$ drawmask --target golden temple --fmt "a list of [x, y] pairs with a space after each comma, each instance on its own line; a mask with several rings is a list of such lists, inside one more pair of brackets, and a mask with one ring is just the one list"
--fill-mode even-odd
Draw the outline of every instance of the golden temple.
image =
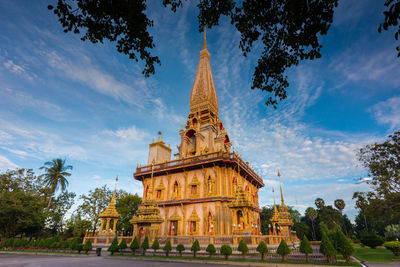
[[[293, 223], [284, 201], [281, 186], [281, 196], [282, 204], [278, 210], [274, 204], [274, 215], [271, 220], [273, 231], [266, 235], [262, 235], [261, 228], [258, 192], [264, 185], [263, 180], [238, 154], [231, 150], [232, 145], [228, 134], [222, 122], [218, 116], [219, 109], [218, 100], [210, 64], [210, 54], [207, 49], [206, 35], [204, 31], [204, 39], [203, 48], [200, 52], [200, 59], [193, 85], [190, 98], [190, 111], [185, 124], [179, 131], [181, 139], [176, 159], [171, 159], [172, 149], [164, 143], [162, 137], [150, 143], [148, 156], [147, 165], [137, 167], [133, 177], [143, 183], [143, 200], [136, 213], [130, 221], [133, 226], [133, 237], [126, 237], [129, 243], [135, 235], [140, 241], [147, 235], [151, 241], [158, 237], [160, 243], [165, 243], [168, 239], [174, 244], [182, 243], [189, 246], [196, 238], [203, 246], [212, 243], [217, 245], [228, 244], [237, 244], [241, 238], [251, 246], [263, 240], [268, 244], [278, 244], [282, 238], [291, 243], [297, 239], [291, 229]], [[111, 205], [103, 214], [109, 213]]]

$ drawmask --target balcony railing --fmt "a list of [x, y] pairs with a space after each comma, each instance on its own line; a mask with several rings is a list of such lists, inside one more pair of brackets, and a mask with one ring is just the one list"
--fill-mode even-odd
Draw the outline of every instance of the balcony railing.
[[240, 169], [244, 170], [248, 173], [258, 182], [264, 187], [264, 184], [262, 178], [244, 161], [235, 153], [231, 153], [219, 151], [220, 152], [215, 152], [201, 155], [188, 157], [164, 162], [151, 165], [137, 166], [135, 175], [143, 173], [151, 172], [151, 171], [155, 172], [166, 169], [171, 168], [182, 167], [199, 163], [204, 163], [212, 161], [225, 160], [229, 160], [234, 162], [239, 163]]

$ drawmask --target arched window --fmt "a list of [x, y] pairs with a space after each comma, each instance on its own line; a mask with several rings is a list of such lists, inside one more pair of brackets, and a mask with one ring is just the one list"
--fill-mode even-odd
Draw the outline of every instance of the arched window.
[[208, 192], [209, 194], [213, 192], [212, 183], [212, 179], [210, 175], [208, 178]]

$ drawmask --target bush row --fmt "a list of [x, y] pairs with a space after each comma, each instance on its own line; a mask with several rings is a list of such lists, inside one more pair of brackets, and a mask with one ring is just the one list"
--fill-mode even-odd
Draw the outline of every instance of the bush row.
[[[136, 236], [131, 243], [129, 247], [134, 255], [137, 249], [141, 248], [144, 256], [146, 254], [146, 250], [150, 248], [154, 249], [155, 252], [161, 248], [159, 244], [158, 239], [155, 239], [152, 245], [150, 246], [148, 237], [145, 237], [143, 242], [140, 245]], [[108, 249], [112, 255], [116, 252], [122, 251], [128, 247], [124, 238], [119, 244], [116, 236]], [[277, 249], [276, 253], [282, 256], [282, 261], [285, 261], [287, 256], [291, 253], [291, 250], [283, 239], [282, 239]], [[308, 262], [308, 254], [312, 254], [313, 250], [308, 240], [305, 236], [302, 242], [301, 241], [300, 252], [305, 253]], [[262, 260], [264, 260], [264, 255], [269, 253], [268, 247], [265, 242], [261, 241], [257, 246], [256, 250], [260, 255]], [[232, 247], [227, 244], [221, 246], [220, 250], [220, 254], [224, 256], [226, 260], [232, 253]], [[239, 250], [242, 254], [244, 258], [249, 250], [247, 245], [242, 238], [238, 245], [238, 252]], [[196, 257], [196, 253], [201, 250], [201, 248], [198, 240], [195, 240], [190, 249], [193, 253], [193, 257]], [[170, 251], [172, 251], [172, 246], [169, 240], [162, 249], [165, 253], [168, 258]], [[209, 244], [206, 249], [211, 258], [217, 251], [213, 244]], [[176, 250], [181, 257], [184, 250], [185, 252], [185, 247], [183, 244], [179, 244], [176, 246]]]

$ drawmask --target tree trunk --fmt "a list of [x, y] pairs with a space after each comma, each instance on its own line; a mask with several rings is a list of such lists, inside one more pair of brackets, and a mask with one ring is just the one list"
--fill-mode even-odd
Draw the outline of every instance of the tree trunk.
[[196, 256], [196, 251], [194, 251], [194, 259]]
[[262, 253], [261, 255], [261, 259], [263, 262], [264, 258], [264, 253]]
[[306, 258], [306, 262], [309, 262], [309, 257], [308, 253], [305, 254]]
[[313, 223], [313, 219], [312, 221], [313, 235], [313, 240], [315, 241], [316, 240], [315, 231], [314, 224]]

